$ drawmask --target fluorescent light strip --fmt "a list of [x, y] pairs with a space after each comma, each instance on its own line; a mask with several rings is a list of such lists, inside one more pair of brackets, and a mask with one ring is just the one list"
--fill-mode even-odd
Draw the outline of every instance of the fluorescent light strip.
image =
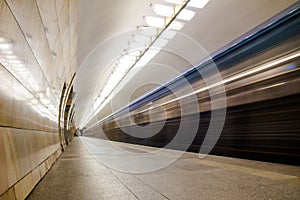
[[184, 4], [187, 0], [165, 0], [165, 2], [175, 4], [179, 4], [180, 5]]
[[3, 50], [10, 50], [12, 46], [11, 44], [7, 43], [0, 43], [0, 49]]
[[159, 32], [160, 31], [156, 28], [148, 26], [140, 26], [137, 28], [140, 32], [140, 33], [146, 36], [149, 36], [156, 37]]
[[204, 8], [209, 1], [210, 0], [192, 0], [186, 5], [190, 7], [200, 8]]
[[168, 29], [164, 30], [160, 36], [162, 38], [168, 39], [171, 40], [174, 36], [175, 38], [175, 36], [177, 33], [177, 31], [171, 29]]
[[150, 8], [151, 6], [152, 8], [157, 15], [168, 17], [171, 17], [175, 15], [175, 11], [174, 7], [170, 6], [168, 6], [160, 4], [150, 4]]
[[164, 28], [166, 25], [167, 24], [165, 19], [164, 18], [149, 16], [144, 16], [144, 19], [147, 25], [152, 27], [159, 28]]
[[155, 49], [150, 49], [147, 51], [145, 53], [138, 61], [135, 65], [134, 68], [134, 69], [139, 68], [144, 66], [156, 55], [157, 55], [160, 50], [159, 48]]
[[159, 48], [160, 49], [167, 45], [167, 43], [170, 41], [168, 39], [162, 38], [157, 38], [157, 39], [152, 45], [153, 48]]
[[168, 28], [171, 29], [179, 31], [184, 27], [185, 23], [177, 21], [173, 21], [169, 26]]
[[178, 14], [177, 18], [183, 20], [188, 21], [190, 20], [195, 16], [196, 12], [189, 10], [185, 9], [183, 10]]
[[11, 50], [2, 50], [1, 53], [7, 55], [12, 55], [13, 53], [13, 51]]

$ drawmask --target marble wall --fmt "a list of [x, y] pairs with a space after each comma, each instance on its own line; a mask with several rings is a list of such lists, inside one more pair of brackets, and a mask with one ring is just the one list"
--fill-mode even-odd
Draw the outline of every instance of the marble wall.
[[0, 0], [0, 199], [23, 199], [51, 166], [60, 153], [63, 136], [59, 134], [58, 123], [59, 104], [64, 83], [70, 83], [76, 68], [77, 54], [77, 0]]

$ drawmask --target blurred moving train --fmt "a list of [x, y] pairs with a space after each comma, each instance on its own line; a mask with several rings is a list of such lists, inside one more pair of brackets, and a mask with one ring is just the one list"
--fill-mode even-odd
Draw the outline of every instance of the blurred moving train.
[[[189, 120], [191, 126], [196, 122], [198, 126], [197, 133], [187, 151], [198, 152], [202, 144], [208, 129], [211, 118], [211, 99], [218, 100], [218, 95], [214, 99], [209, 93], [208, 88], [201, 74], [210, 69], [211, 64], [215, 63], [219, 70], [223, 79], [222, 83], [226, 89], [227, 103], [225, 123], [221, 134], [211, 153], [212, 154], [300, 165], [300, 159], [300, 23], [300, 10], [298, 5], [283, 14], [277, 20], [246, 37], [240, 42], [234, 45], [193, 69], [163, 86], [156, 89], [142, 98], [135, 101], [123, 109], [98, 122], [94, 127], [85, 130], [84, 134], [91, 134], [95, 127], [100, 128], [110, 140], [160, 147], [164, 147], [175, 137], [181, 121], [184, 117]], [[188, 85], [191, 85], [197, 97], [200, 112], [182, 114], [181, 105], [194, 103], [188, 99]], [[132, 130], [141, 130], [137, 127], [147, 128], [150, 123], [149, 129], [163, 125], [161, 130], [156, 134], [150, 137], [140, 137], [132, 136], [124, 132], [124, 128]], [[170, 148], [181, 149], [183, 143], [177, 143]], [[173, 93], [175, 90], [182, 97], [175, 97]], [[188, 80], [188, 84], [184, 83], [183, 79]], [[190, 131], [186, 131], [187, 136]]]

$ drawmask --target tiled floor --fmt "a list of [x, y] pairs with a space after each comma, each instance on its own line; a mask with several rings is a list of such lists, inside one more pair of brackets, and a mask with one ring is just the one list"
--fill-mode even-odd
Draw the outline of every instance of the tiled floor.
[[[168, 163], [181, 152], [165, 150], [156, 154], [156, 148], [120, 143], [107, 141], [94, 138], [81, 137], [75, 138], [50, 171], [42, 180], [28, 197], [29, 200], [54, 199], [148, 199], [268, 199], [300, 199], [300, 167], [254, 161], [223, 157], [215, 156], [210, 156], [200, 159], [197, 153], [185, 153], [173, 163]], [[118, 171], [119, 170], [132, 172], [131, 173]]]

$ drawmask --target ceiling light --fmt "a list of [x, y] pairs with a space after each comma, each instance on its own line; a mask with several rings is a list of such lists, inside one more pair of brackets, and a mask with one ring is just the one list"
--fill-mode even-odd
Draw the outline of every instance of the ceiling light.
[[166, 22], [164, 18], [149, 16], [144, 16], [144, 19], [147, 25], [153, 27], [160, 28], [164, 28], [166, 24]]
[[136, 28], [141, 32], [141, 34], [148, 36], [156, 36], [158, 33], [158, 29], [153, 27], [144, 26], [140, 26]]
[[139, 50], [125, 50], [126, 54], [130, 55], [128, 56], [133, 56], [137, 57], [141, 55], [141, 51]]
[[11, 49], [11, 48], [13, 41], [12, 39], [8, 39], [3, 37], [0, 37], [0, 50], [7, 50]]
[[47, 106], [48, 105], [52, 102], [48, 101], [50, 100], [46, 98], [40, 98], [40, 100], [43, 104]]
[[185, 0], [166, 0], [164, 1], [169, 3], [176, 4], [180, 4], [181, 5], [185, 3], [187, 1]]
[[155, 42], [153, 44], [153, 48], [162, 48], [170, 41], [164, 38], [157, 38]]
[[198, 8], [202, 8], [210, 1], [208, 0], [191, 0], [187, 5], [187, 6], [192, 7]]
[[184, 27], [185, 23], [177, 21], [173, 21], [168, 28], [179, 31], [180, 30]]
[[134, 60], [135, 62], [135, 57], [127, 55], [122, 56], [119, 60], [119, 63], [126, 66], [132, 64], [133, 62]]
[[13, 41], [14, 40], [10, 39], [4, 37], [0, 37], [0, 43], [13, 43]]
[[13, 66], [16, 68], [23, 68], [24, 67], [24, 63], [13, 63]]
[[13, 54], [11, 55], [5, 55], [6, 58], [10, 60], [18, 59], [19, 58], [15, 55]]
[[23, 61], [18, 59], [14, 59], [12, 62], [12, 64], [24, 64], [24, 62]]
[[163, 31], [161, 35], [162, 38], [165, 38], [170, 40], [171, 39], [177, 34], [177, 31], [171, 29], [167, 29]]
[[3, 50], [7, 50], [11, 49], [11, 44], [7, 43], [0, 43], [0, 49]]
[[38, 100], [34, 98], [35, 99], [30, 100], [31, 105], [37, 105], [38, 104]]
[[132, 35], [133, 38], [135, 42], [145, 44], [147, 44], [151, 42], [151, 37], [150, 36], [140, 35]]
[[128, 42], [128, 44], [130, 48], [131, 49], [133, 50], [131, 51], [144, 51], [146, 49], [146, 45], [144, 44], [133, 42]]
[[2, 54], [11, 55], [13, 54], [13, 51], [11, 50], [2, 50], [1, 52]]
[[150, 5], [153, 9], [156, 14], [162, 16], [171, 17], [175, 15], [174, 11], [175, 13], [174, 7], [158, 4], [150, 4]]
[[135, 65], [135, 68], [144, 67], [157, 53], [161, 50], [159, 49], [149, 49], [149, 50], [145, 52], [145, 53], [139, 60]]
[[188, 21], [192, 19], [196, 13], [196, 12], [189, 10], [183, 9], [185, 10], [183, 10], [178, 14], [177, 18], [179, 19]]

